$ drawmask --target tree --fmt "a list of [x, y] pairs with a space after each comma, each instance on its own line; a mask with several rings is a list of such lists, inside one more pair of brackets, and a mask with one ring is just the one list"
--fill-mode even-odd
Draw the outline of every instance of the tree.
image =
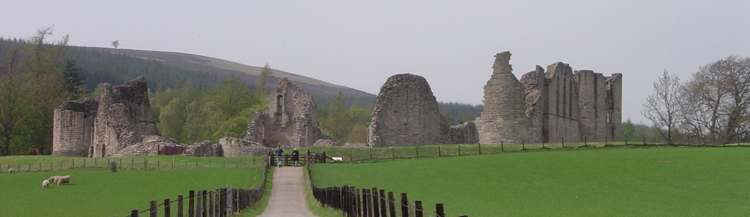
[[119, 40], [114, 40], [116, 41], [112, 41], [111, 44], [113, 48], [117, 49], [119, 46]]
[[0, 62], [0, 150], [4, 156], [14, 153], [25, 153], [28, 148], [36, 148], [44, 153], [49, 153], [52, 135], [52, 119], [54, 108], [65, 100], [69, 99], [71, 94], [65, 89], [61, 78], [65, 77], [63, 73], [63, 65], [61, 59], [64, 55], [67, 45], [68, 36], [64, 36], [61, 40], [53, 44], [45, 43], [45, 37], [52, 34], [52, 28], [40, 28], [36, 35], [23, 43], [18, 44], [9, 49]]
[[267, 88], [266, 84], [273, 76], [273, 72], [269, 65], [267, 63], [262, 70], [257, 81], [256, 87], [256, 91], [261, 94], [266, 96], [267, 92]]
[[679, 108], [679, 103], [678, 99], [680, 91], [679, 77], [674, 74], [670, 75], [666, 69], [658, 80], [659, 81], [653, 83], [654, 91], [651, 95], [649, 95], [646, 102], [643, 106], [641, 113], [652, 122], [654, 126], [659, 132], [666, 142], [671, 144], [673, 140], [672, 136], [676, 126]]
[[731, 56], [724, 59], [706, 65], [700, 68], [686, 84], [682, 87], [680, 99], [681, 103], [680, 111], [683, 115], [681, 126], [682, 130], [695, 142], [714, 144], [724, 144], [734, 141], [740, 141], [747, 137], [750, 126], [748, 114], [750, 107], [750, 58], [743, 58], [736, 56]]
[[80, 77], [80, 69], [77, 65], [77, 60], [70, 59], [66, 61], [63, 73], [63, 77], [62, 80], [64, 87], [71, 95], [70, 99], [75, 100], [82, 98], [86, 94], [85, 88], [85, 84], [84, 79]]

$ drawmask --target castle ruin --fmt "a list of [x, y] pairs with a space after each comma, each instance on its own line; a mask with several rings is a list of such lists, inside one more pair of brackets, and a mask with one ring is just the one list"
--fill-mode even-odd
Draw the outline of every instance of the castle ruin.
[[151, 113], [146, 80], [140, 76], [122, 85], [115, 85], [103, 84], [102, 92], [95, 100], [89, 98], [78, 101], [66, 101], [54, 110], [53, 137], [53, 155], [77, 157], [105, 157], [151, 155], [156, 155], [158, 145], [178, 145], [179, 143], [171, 139], [160, 136], [154, 123]]
[[372, 147], [415, 146], [441, 144], [476, 143], [478, 137], [475, 125], [471, 122], [453, 127], [449, 126], [444, 117], [440, 114], [436, 98], [433, 94], [429, 85], [425, 78], [417, 75], [407, 74], [398, 74], [388, 78], [386, 82], [381, 88], [374, 104], [372, 120], [368, 130], [368, 137], [367, 146]]
[[512, 74], [512, 67], [509, 63], [511, 54], [507, 52], [497, 53], [493, 69], [493, 73], [484, 88], [484, 109], [476, 124], [479, 132], [479, 143], [484, 144], [517, 143], [564, 142], [619, 140], [621, 128], [622, 74], [616, 73], [607, 77], [589, 70], [573, 71], [569, 65], [559, 62], [548, 66], [546, 74], [539, 65], [535, 70], [523, 75], [520, 81]]
[[268, 107], [265, 112], [256, 111], [254, 119], [248, 126], [247, 133], [244, 139], [250, 141], [256, 142], [268, 147], [275, 147], [279, 145], [286, 147], [304, 147], [313, 146], [318, 139], [325, 138], [319, 131], [316, 112], [317, 107], [312, 98], [307, 92], [299, 88], [288, 80], [285, 77], [270, 95], [269, 93], [268, 103]]

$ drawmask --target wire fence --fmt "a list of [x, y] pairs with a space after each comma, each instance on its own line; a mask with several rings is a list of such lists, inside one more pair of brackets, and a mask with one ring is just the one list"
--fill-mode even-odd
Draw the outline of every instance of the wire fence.
[[[161, 215], [169, 217], [174, 213], [178, 217], [188, 216], [191, 217], [219, 217], [232, 216], [248, 208], [255, 206], [261, 199], [265, 192], [269, 168], [270, 166], [271, 157], [269, 154], [263, 162], [264, 166], [263, 181], [260, 187], [252, 189], [234, 189], [230, 186], [220, 189], [196, 191], [190, 190], [187, 199], [182, 195], [178, 195], [176, 199], [164, 199], [161, 204], [156, 200], [152, 200], [148, 209], [133, 209], [127, 217], [136, 217], [147, 212], [148, 216], [155, 217]], [[173, 207], [173, 200], [177, 204], [177, 208]], [[184, 204], [187, 200], [187, 206]]]
[[[422, 201], [415, 201], [411, 204], [406, 193], [400, 193], [400, 201], [396, 201], [393, 191], [386, 192], [384, 189], [372, 188], [370, 189], [366, 188], [358, 189], [353, 186], [350, 186], [318, 188], [314, 183], [312, 173], [308, 163], [305, 167], [307, 172], [314, 198], [322, 204], [329, 207], [343, 211], [347, 217], [371, 216], [378, 217], [408, 217], [412, 216], [417, 217], [431, 216], [440, 217], [445, 217], [444, 205], [440, 203], [435, 204], [435, 209], [431, 212], [423, 207]], [[318, 154], [307, 152], [308, 158], [330, 159], [325, 152]], [[466, 214], [459, 217], [468, 217]]]

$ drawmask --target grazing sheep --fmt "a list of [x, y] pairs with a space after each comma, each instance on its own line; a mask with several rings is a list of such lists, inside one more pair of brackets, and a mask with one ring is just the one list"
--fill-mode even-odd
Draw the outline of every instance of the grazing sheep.
[[42, 185], [44, 188], [48, 188], [49, 186], [50, 181], [48, 180], [43, 180]]
[[57, 183], [57, 180], [62, 176], [52, 176], [46, 180], [50, 181], [49, 182], [53, 183]]
[[59, 186], [63, 184], [71, 182], [70, 181], [70, 175], [65, 175], [67, 176], [63, 176], [58, 179], [56, 183], [57, 183], [58, 187]]
[[9, 173], [13, 173], [14, 172], [13, 168], [9, 168], [7, 172]]

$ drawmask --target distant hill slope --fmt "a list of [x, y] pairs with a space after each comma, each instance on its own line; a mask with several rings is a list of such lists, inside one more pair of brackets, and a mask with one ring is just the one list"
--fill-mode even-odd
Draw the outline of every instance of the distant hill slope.
[[[128, 56], [144, 60], [145, 64], [161, 64], [165, 67], [184, 70], [188, 75], [196, 77], [193, 79], [180, 78], [180, 80], [190, 80], [201, 85], [212, 85], [200, 82], [201, 80], [214, 79], [235, 78], [253, 87], [264, 67], [251, 66], [215, 58], [190, 54], [171, 52], [136, 50], [89, 47], [72, 47], [71, 51], [79, 54], [72, 57], [83, 63], [81, 68], [91, 68], [95, 63], [86, 63], [87, 53], [92, 51], [107, 56]], [[273, 69], [273, 79], [267, 82], [267, 87], [275, 87], [285, 77], [312, 95], [318, 103], [327, 103], [340, 91], [348, 101], [357, 100], [360, 105], [370, 104], [374, 99], [376, 95], [355, 89], [284, 71]], [[89, 72], [90, 77], [107, 71], [106, 64], [96, 72]], [[155, 77], [161, 77], [166, 75], [159, 74], [160, 69], [146, 70], [155, 72], [147, 72]], [[181, 84], [162, 85], [154, 84], [158, 87], [168, 87]], [[162, 79], [151, 79], [146, 75], [146, 80], [157, 82]], [[167, 77], [179, 76], [172, 73]]]

